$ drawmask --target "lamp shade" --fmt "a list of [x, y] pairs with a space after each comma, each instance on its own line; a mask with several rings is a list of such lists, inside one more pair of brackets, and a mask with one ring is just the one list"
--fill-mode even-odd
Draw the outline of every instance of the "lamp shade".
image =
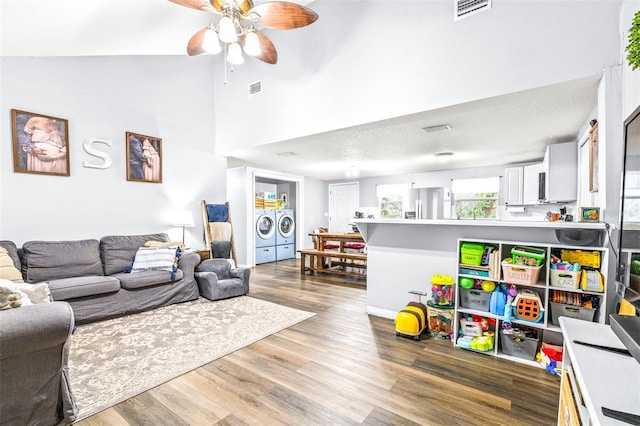
[[245, 53], [251, 56], [257, 56], [261, 53], [260, 42], [257, 34], [252, 29], [245, 35], [244, 49]]
[[172, 222], [173, 226], [191, 227], [195, 226], [193, 215], [191, 211], [187, 210], [179, 210], [181, 211], [176, 211], [172, 213]]
[[238, 38], [233, 20], [228, 16], [223, 16], [219, 22], [219, 26], [220, 30], [219, 35], [219, 39], [227, 43], [231, 43], [236, 42]]
[[214, 29], [210, 28], [204, 33], [204, 38], [202, 47], [205, 51], [210, 53], [215, 54], [220, 52], [222, 48], [220, 42], [217, 32]]
[[240, 46], [237, 42], [229, 44], [228, 50], [227, 57], [226, 56], [228, 62], [234, 65], [238, 65], [244, 63], [244, 58], [242, 54], [242, 50]]

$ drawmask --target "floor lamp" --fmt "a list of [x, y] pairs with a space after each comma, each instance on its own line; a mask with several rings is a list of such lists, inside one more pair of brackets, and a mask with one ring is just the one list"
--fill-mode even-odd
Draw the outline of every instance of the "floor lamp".
[[182, 242], [184, 246], [185, 240], [185, 227], [191, 227], [195, 226], [193, 215], [191, 211], [187, 210], [183, 210], [181, 211], [176, 211], [174, 214], [173, 225], [176, 226], [182, 227]]

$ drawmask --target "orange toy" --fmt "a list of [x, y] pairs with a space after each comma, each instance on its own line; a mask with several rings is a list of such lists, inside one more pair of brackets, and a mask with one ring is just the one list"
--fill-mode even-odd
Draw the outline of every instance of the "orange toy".
[[519, 319], [535, 322], [539, 322], [542, 318], [544, 310], [538, 294], [531, 290], [525, 289], [519, 291], [513, 303], [515, 316]]

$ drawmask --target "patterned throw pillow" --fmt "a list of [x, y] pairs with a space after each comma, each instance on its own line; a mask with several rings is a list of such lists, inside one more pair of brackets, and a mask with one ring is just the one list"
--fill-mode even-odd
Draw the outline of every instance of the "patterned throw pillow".
[[177, 269], [177, 262], [180, 249], [177, 247], [160, 247], [156, 248], [142, 247], [137, 250], [130, 272], [137, 272], [153, 270], [158, 270], [167, 271], [175, 273]]

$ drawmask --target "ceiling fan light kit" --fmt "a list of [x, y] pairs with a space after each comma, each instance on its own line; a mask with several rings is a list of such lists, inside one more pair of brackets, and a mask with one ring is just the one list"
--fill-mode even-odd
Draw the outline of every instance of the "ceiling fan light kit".
[[255, 6], [251, 0], [169, 0], [177, 4], [190, 8], [222, 15], [217, 25], [210, 24], [193, 35], [187, 44], [187, 53], [191, 56], [208, 52], [214, 54], [220, 53], [225, 48], [227, 61], [235, 66], [244, 62], [242, 51], [246, 54], [254, 57], [266, 63], [273, 64], [277, 63], [277, 52], [271, 40], [261, 31], [255, 28], [255, 24], [270, 29], [292, 29], [306, 26], [316, 21], [318, 16], [314, 11], [298, 4], [281, 1], [266, 2]]

